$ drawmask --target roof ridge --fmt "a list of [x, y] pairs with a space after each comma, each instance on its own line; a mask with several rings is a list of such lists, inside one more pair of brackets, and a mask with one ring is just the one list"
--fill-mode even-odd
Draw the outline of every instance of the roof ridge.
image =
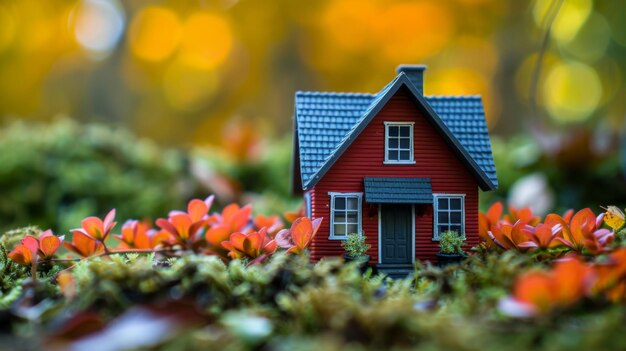
[[464, 94], [460, 95], [424, 95], [425, 98], [430, 99], [443, 99], [462, 98], [482, 99], [482, 96], [479, 94]]
[[378, 95], [376, 94], [369, 93], [355, 92], [332, 92], [322, 91], [324, 92], [318, 91], [296, 91], [296, 95], [323, 96], [339, 96], [337, 95], [344, 96], [353, 96], [374, 97]]

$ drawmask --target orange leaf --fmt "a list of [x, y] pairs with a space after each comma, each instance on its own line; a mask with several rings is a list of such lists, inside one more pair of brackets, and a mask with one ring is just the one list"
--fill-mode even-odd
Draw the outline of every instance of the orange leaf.
[[189, 238], [189, 231], [191, 224], [192, 226], [192, 221], [189, 215], [182, 213], [181, 214], [177, 214], [170, 217], [169, 221], [176, 230], [176, 234], [178, 235], [180, 239], [185, 240]]
[[115, 237], [133, 247], [137, 233], [138, 228], [137, 227], [137, 222], [139, 221], [133, 220], [127, 220], [122, 227], [121, 232], [121, 236], [115, 236]]
[[81, 230], [72, 231], [73, 235], [71, 243], [63, 243], [67, 248], [81, 256], [86, 257], [90, 256], [94, 254], [102, 249], [102, 244], [98, 242], [94, 239], [86, 234]]
[[572, 239], [576, 244], [582, 245], [586, 236], [593, 232], [595, 225], [596, 217], [589, 207], [581, 210], [574, 215], [570, 223], [570, 228]]
[[151, 241], [151, 248], [154, 248], [161, 244], [166, 243], [168, 243], [171, 239], [172, 241], [172, 235], [169, 233], [165, 231], [156, 231], [156, 233], [152, 236]]
[[76, 292], [74, 280], [73, 276], [70, 272], [64, 271], [57, 276], [56, 280], [62, 293], [66, 298], [70, 299], [74, 297]]
[[252, 209], [251, 205], [247, 205], [238, 210], [232, 218], [230, 223], [232, 231], [240, 231], [244, 229], [248, 223], [251, 215]]
[[271, 254], [275, 252], [277, 248], [277, 243], [273, 240], [271, 240], [265, 244], [263, 248], [263, 252], [266, 254]]
[[490, 207], [485, 215], [485, 217], [491, 224], [495, 224], [496, 223], [501, 219], [503, 211], [503, 206], [501, 202], [496, 202]]
[[116, 211], [117, 210], [113, 209], [109, 211], [109, 212], [105, 217], [103, 224], [104, 232], [103, 237], [106, 238], [106, 237], [110, 232], [113, 228], [115, 226], [116, 222], [114, 222]]
[[551, 278], [547, 273], [539, 271], [533, 271], [522, 274], [518, 278], [513, 289], [513, 296], [518, 301], [532, 305], [542, 312], [545, 312], [552, 307], [553, 298], [553, 294], [551, 286]]
[[249, 233], [243, 243], [243, 250], [247, 255], [251, 257], [255, 257], [259, 255], [262, 248], [264, 232], [263, 235], [257, 232]]
[[31, 235], [26, 235], [20, 242], [21, 244], [28, 248], [32, 255], [32, 256], [36, 256], [38, 252], [39, 248], [39, 240]]
[[49, 258], [53, 256], [61, 244], [61, 239], [56, 236], [49, 230], [46, 230], [40, 237], [39, 242], [39, 246], [44, 258]]
[[553, 233], [552, 227], [544, 224], [539, 224], [535, 229], [534, 235], [537, 243], [540, 248], [544, 248], [555, 247], [560, 245], [559, 241], [553, 240], [555, 236]]
[[510, 234], [510, 238], [513, 243], [517, 246], [521, 243], [525, 242], [531, 239], [531, 237], [528, 232], [529, 231], [525, 228], [526, 224], [522, 221], [518, 220], [512, 228]]
[[294, 244], [301, 250], [307, 247], [312, 235], [313, 229], [312, 223], [309, 219], [305, 217], [301, 217], [294, 221], [291, 227], [291, 233]]
[[205, 237], [207, 241], [211, 246], [215, 247], [219, 247], [223, 241], [229, 240], [231, 233], [228, 227], [224, 226], [217, 226], [215, 227], [211, 227], [206, 233]]
[[226, 222], [230, 223], [235, 214], [239, 211], [240, 208], [239, 205], [232, 203], [234, 204], [230, 204], [223, 208], [222, 213], [222, 221], [226, 223]]
[[27, 246], [23, 245], [18, 245], [7, 255], [10, 259], [19, 264], [26, 265], [31, 265], [34, 256], [31, 251]]
[[240, 232], [235, 232], [230, 235], [230, 242], [234, 248], [242, 252], [244, 252], [244, 242], [247, 238], [246, 235]]
[[104, 236], [104, 225], [101, 219], [97, 217], [88, 217], [82, 220], [81, 225], [84, 230], [86, 234], [97, 240], [103, 240]]
[[188, 213], [192, 221], [195, 222], [200, 220], [208, 214], [209, 208], [206, 203], [206, 202], [198, 199], [194, 199], [189, 202], [188, 207]]
[[585, 264], [576, 259], [569, 259], [561, 261], [557, 261], [553, 268], [553, 275], [554, 279], [553, 290], [556, 302], [562, 305], [568, 305], [574, 303], [582, 297], [590, 287], [590, 279], [591, 269]]
[[145, 224], [139, 223], [137, 226], [137, 230], [134, 242], [134, 247], [140, 249], [150, 249], [154, 247], [152, 243], [151, 238], [149, 235], [149, 229], [145, 228]]

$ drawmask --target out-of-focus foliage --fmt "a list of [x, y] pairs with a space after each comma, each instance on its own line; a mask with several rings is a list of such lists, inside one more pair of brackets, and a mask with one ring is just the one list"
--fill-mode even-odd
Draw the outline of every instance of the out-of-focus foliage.
[[[256, 208], [267, 213], [284, 211], [288, 191], [290, 139], [281, 137], [292, 128], [293, 94], [295, 90], [377, 91], [391, 79], [394, 67], [401, 63], [426, 63], [425, 94], [482, 94], [492, 135], [500, 135], [503, 141], [493, 141], [501, 187], [498, 195], [521, 207], [532, 198], [543, 214], [557, 206], [581, 208], [605, 201], [623, 206], [626, 189], [626, 140], [623, 129], [626, 106], [620, 97], [625, 95], [626, 4], [622, 1], [562, 0], [507, 1], [487, 0], [376, 0], [266, 1], [212, 0], [195, 3], [170, 1], [154, 3], [113, 0], [51, 0], [42, 5], [24, 1], [0, 2], [0, 121], [20, 118], [46, 120], [59, 113], [91, 120], [119, 122], [138, 134], [173, 145], [210, 144], [214, 149], [194, 153], [205, 161], [193, 162], [194, 175], [226, 201], [264, 203]], [[232, 118], [243, 123], [226, 128]], [[496, 199], [483, 197], [489, 203]]]
[[0, 131], [0, 188], [2, 192], [0, 199], [0, 228], [6, 228], [29, 224], [45, 228], [54, 228], [64, 232], [79, 223], [81, 219], [89, 215], [103, 213], [115, 205], [120, 215], [126, 217], [157, 217], [171, 208], [180, 207], [194, 191], [194, 184], [186, 168], [184, 155], [178, 152], [160, 148], [145, 140], [139, 140], [124, 130], [94, 125], [83, 126], [69, 120], [63, 120], [50, 124], [25, 123], [17, 122]]
[[240, 121], [231, 124], [223, 130], [220, 140], [216, 146], [195, 147], [192, 151], [192, 171], [196, 179], [207, 188], [211, 189], [216, 194], [217, 198], [225, 202], [253, 203], [256, 211], [263, 214], [281, 213], [288, 209], [295, 209], [302, 201], [301, 197], [292, 197], [291, 192], [291, 178], [293, 145], [291, 137], [286, 137], [274, 139], [265, 135], [249, 123]]
[[522, 135], [506, 140], [498, 137], [491, 138], [499, 182], [499, 189], [495, 192], [481, 194], [482, 207], [497, 200], [508, 198], [508, 202], [517, 207], [530, 207], [541, 216], [551, 211], [562, 212], [570, 208], [597, 207], [612, 204], [626, 208], [626, 164], [620, 160], [626, 156], [626, 144], [621, 144], [614, 131], [588, 130], [578, 129], [555, 132], [535, 131], [532, 136]]
[[180, 208], [193, 196], [205, 198], [207, 193], [217, 192], [220, 207], [229, 202], [252, 203], [258, 213], [280, 213], [287, 209], [296, 209], [301, 199], [289, 197], [291, 140], [287, 138], [271, 142], [261, 142], [255, 133], [254, 142], [227, 131], [223, 137], [226, 148], [197, 147], [186, 151], [159, 147], [149, 140], [138, 138], [125, 129], [93, 124], [80, 124], [65, 118], [51, 123], [15, 122], [0, 131], [0, 189], [3, 195], [0, 199], [0, 230], [30, 224], [64, 233], [89, 215], [101, 215], [114, 206], [121, 218], [155, 219], [173, 208]]
[[256, 119], [281, 132], [289, 131], [293, 91], [300, 89], [344, 91], [376, 91], [391, 79], [393, 67], [401, 63], [429, 63], [425, 89], [427, 94], [483, 94], [491, 127], [506, 133], [517, 132], [531, 115], [530, 92], [543, 36], [556, 13], [535, 94], [541, 118], [559, 125], [601, 123], [616, 127], [623, 123], [624, 106], [619, 97], [625, 94], [624, 78], [626, 37], [624, 21], [625, 6], [622, 1], [567, 0], [506, 1], [488, 0], [343, 0], [303, 1], [282, 0], [262, 1], [147, 2], [111, 0], [50, 0], [42, 4], [25, 1], [7, 1], [0, 3], [0, 117], [24, 116], [43, 119], [60, 112], [89, 119], [122, 121], [141, 134], [172, 143], [215, 142], [225, 121], [233, 116]]

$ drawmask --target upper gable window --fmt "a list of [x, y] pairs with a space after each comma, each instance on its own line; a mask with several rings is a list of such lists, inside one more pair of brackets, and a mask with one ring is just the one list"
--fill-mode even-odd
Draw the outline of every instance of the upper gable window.
[[413, 127], [414, 123], [410, 122], [385, 122], [385, 163], [392, 164], [414, 164], [413, 139]]

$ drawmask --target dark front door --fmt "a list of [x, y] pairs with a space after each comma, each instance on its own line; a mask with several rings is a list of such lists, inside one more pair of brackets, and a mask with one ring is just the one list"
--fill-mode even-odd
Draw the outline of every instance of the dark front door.
[[412, 247], [413, 243], [412, 234], [412, 209], [411, 205], [381, 204], [381, 256], [383, 264], [412, 264]]

